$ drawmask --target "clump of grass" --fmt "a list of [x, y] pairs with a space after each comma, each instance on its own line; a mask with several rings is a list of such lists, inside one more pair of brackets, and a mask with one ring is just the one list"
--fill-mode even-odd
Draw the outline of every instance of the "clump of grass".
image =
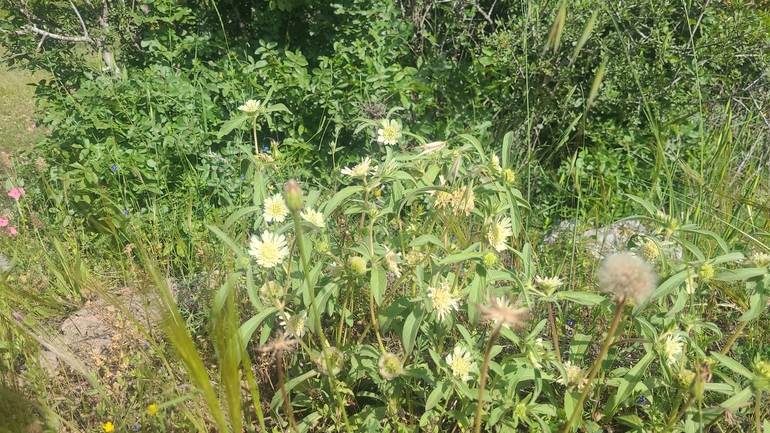
[[[45, 131], [37, 126], [35, 119], [35, 100], [33, 99], [34, 89], [30, 84], [38, 82], [44, 75], [40, 72], [34, 73], [26, 69], [9, 70], [6, 65], [0, 63], [0, 151], [15, 152], [32, 149], [37, 142], [45, 135]], [[0, 52], [0, 58], [4, 57]]]

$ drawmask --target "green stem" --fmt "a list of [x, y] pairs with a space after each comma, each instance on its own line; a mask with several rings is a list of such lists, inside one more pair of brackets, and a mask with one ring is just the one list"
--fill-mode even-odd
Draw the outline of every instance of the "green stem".
[[727, 353], [743, 331], [748, 323], [748, 321], [743, 321], [732, 335], [726, 346], [722, 349], [721, 354], [726, 355]]
[[558, 333], [553, 313], [553, 311], [550, 301], [547, 305], [552, 334], [553, 341], [554, 345], [554, 349], [557, 356], [557, 360], [561, 363], [561, 356], [560, 352], [559, 343]]
[[761, 400], [761, 393], [762, 391], [758, 389], [756, 392], [755, 411], [755, 423], [756, 433], [762, 433], [761, 422], [760, 404]]
[[582, 414], [583, 410], [583, 405], [591, 389], [592, 382], [600, 369], [602, 361], [607, 354], [611, 345], [615, 333], [623, 313], [625, 302], [625, 296], [617, 301], [615, 314], [609, 331], [599, 354], [594, 364], [591, 369], [583, 390], [575, 406], [571, 416], [564, 428], [562, 432], [567, 433], [571, 430], [573, 424], [577, 418], [578, 414]]
[[491, 351], [494, 343], [498, 336], [504, 321], [499, 321], [492, 332], [490, 336], [482, 366], [480, 377], [479, 393], [476, 411], [475, 433], [481, 433], [481, 421], [483, 409], [483, 394], [485, 389], [486, 381], [491, 355]]
[[330, 361], [329, 352], [325, 350], [328, 346], [328, 342], [323, 331], [320, 317], [316, 303], [316, 299], [314, 291], [310, 281], [310, 269], [309, 264], [306, 258], [307, 247], [304, 243], [299, 210], [293, 210], [292, 215], [294, 223], [295, 233], [300, 255], [300, 261], [302, 266], [306, 284], [311, 300], [311, 308], [315, 321], [315, 325], [321, 344], [321, 352], [327, 365], [328, 378], [331, 390], [335, 395], [341, 410], [345, 423], [346, 431], [351, 432], [350, 427], [342, 398], [339, 394], [335, 385]]

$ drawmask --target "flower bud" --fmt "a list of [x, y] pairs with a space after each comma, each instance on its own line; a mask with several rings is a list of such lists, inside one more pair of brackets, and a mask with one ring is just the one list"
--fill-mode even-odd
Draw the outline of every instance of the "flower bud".
[[303, 205], [302, 193], [301, 189], [298, 184], [295, 180], [289, 180], [285, 185], [285, 196], [286, 204], [290, 211], [294, 212], [298, 212], [302, 209]]

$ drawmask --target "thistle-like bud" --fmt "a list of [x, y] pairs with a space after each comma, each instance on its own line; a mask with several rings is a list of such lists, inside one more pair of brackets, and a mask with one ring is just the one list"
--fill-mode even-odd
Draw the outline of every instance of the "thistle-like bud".
[[290, 211], [295, 212], [299, 212], [303, 206], [302, 191], [298, 184], [295, 180], [289, 180], [285, 185], [284, 189], [285, 195], [286, 204]]

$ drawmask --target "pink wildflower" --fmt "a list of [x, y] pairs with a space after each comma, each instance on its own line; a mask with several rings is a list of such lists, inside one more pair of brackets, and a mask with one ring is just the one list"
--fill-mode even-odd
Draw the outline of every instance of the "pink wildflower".
[[26, 194], [24, 188], [18, 187], [17, 188], [10, 189], [12, 190], [7, 194], [11, 197], [17, 200], [22, 196]]
[[7, 228], [8, 232], [8, 235], [11, 236], [15, 236], [18, 234], [17, 230], [15, 226], [11, 226]]
[[0, 217], [0, 227], [4, 227], [8, 225], [9, 221], [9, 219], [5, 217]]

